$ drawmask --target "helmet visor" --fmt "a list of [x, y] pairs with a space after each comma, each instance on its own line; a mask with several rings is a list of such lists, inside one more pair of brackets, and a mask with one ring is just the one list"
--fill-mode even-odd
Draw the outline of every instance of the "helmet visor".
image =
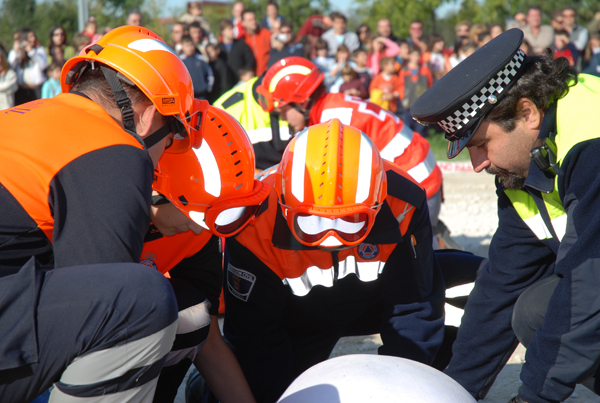
[[310, 214], [300, 213], [295, 215], [294, 224], [294, 230], [299, 239], [307, 243], [317, 245], [324, 241], [331, 231], [335, 232], [344, 244], [354, 244], [365, 238], [369, 230], [369, 215], [363, 212], [349, 215], [337, 218], [329, 218]]
[[273, 111], [275, 107], [274, 106], [274, 100], [272, 94], [262, 85], [257, 87], [258, 102], [264, 111], [269, 113]]
[[188, 112], [184, 117], [180, 116], [175, 116], [174, 122], [171, 123], [174, 135], [172, 145], [165, 150], [166, 152], [173, 153], [183, 153], [192, 147], [197, 148], [201, 145], [202, 134], [201, 131], [201, 126], [204, 112], [208, 109], [208, 102], [196, 99], [194, 99], [193, 105], [191, 113]]

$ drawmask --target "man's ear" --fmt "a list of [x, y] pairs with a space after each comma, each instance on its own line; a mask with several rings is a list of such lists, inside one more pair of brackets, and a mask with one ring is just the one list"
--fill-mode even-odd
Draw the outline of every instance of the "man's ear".
[[524, 120], [524, 122], [527, 128], [533, 131], [540, 130], [544, 114], [529, 98], [520, 98], [517, 104], [517, 110], [520, 111], [521, 116]]
[[140, 111], [139, 115], [139, 119], [136, 126], [136, 130], [139, 136], [143, 138], [149, 135], [150, 130], [155, 116], [156, 109], [155, 105], [151, 103], [151, 104], [145, 107]]

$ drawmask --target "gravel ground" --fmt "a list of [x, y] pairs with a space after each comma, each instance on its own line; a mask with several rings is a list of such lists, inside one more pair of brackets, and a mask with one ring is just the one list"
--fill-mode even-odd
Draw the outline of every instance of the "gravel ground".
[[[460, 169], [456, 172], [444, 172], [444, 194], [445, 200], [440, 216], [449, 229], [454, 240], [458, 242], [466, 249], [479, 255], [487, 257], [490, 242], [497, 225], [495, 186], [491, 175], [475, 173]], [[519, 377], [520, 370], [525, 357], [525, 348], [519, 346], [497, 379], [483, 403], [506, 403], [517, 391], [521, 383]], [[378, 334], [373, 336], [343, 338], [335, 347], [332, 356], [351, 354], [376, 354], [381, 342]], [[572, 396], [565, 402], [572, 403], [600, 403], [600, 397], [582, 386], [578, 386]], [[184, 403], [181, 387], [176, 403]], [[463, 164], [454, 166], [463, 169], [467, 166]], [[447, 169], [453, 169], [451, 164]]]

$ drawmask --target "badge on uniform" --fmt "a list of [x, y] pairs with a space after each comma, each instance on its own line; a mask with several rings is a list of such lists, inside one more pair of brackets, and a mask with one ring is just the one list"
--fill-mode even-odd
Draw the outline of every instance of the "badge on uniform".
[[256, 276], [250, 272], [236, 268], [229, 263], [227, 273], [227, 279], [228, 289], [232, 295], [246, 303], [248, 299], [253, 287], [256, 280]]
[[367, 260], [371, 260], [375, 258], [379, 253], [379, 248], [376, 244], [361, 243], [358, 248], [358, 253], [361, 258]]

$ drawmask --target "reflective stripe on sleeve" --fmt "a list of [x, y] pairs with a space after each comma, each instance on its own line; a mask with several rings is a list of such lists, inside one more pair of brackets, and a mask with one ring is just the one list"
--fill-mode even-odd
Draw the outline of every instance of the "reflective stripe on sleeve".
[[410, 176], [416, 181], [420, 183], [429, 177], [435, 168], [436, 164], [435, 158], [431, 149], [430, 149], [428, 154], [424, 161], [407, 171]]
[[394, 162], [395, 159], [402, 155], [412, 142], [414, 133], [411, 129], [404, 125], [401, 130], [392, 139], [380, 152], [382, 158], [389, 161]]
[[204, 302], [187, 308], [179, 312], [178, 317], [178, 321], [177, 334], [183, 334], [192, 332], [209, 325], [211, 321], [211, 317], [208, 310], [210, 306], [210, 302], [206, 299]]

